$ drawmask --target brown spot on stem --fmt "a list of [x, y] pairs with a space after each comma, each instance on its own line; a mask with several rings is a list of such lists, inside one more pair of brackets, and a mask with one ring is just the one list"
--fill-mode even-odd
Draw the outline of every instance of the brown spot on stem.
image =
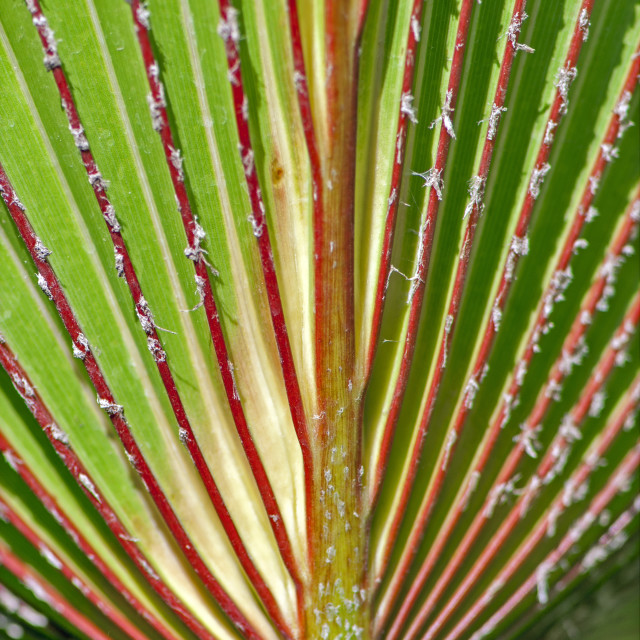
[[280, 164], [277, 158], [274, 158], [271, 163], [271, 173], [272, 183], [274, 187], [278, 187], [282, 181], [284, 176], [284, 169]]

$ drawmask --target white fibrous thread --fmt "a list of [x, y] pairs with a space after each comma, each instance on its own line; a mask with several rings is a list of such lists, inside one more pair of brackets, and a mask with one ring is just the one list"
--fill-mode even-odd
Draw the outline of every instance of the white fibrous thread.
[[52, 438], [61, 443], [65, 445], [69, 445], [69, 439], [67, 435], [59, 426], [52, 422], [47, 428], [48, 431]]
[[[248, 121], [249, 117], [249, 103], [247, 95], [246, 94], [243, 96], [243, 100], [241, 106], [241, 113], [242, 117], [245, 122]], [[294, 75], [294, 81], [295, 79], [295, 73]]]
[[474, 402], [479, 386], [477, 381], [474, 376], [471, 376], [468, 381], [465, 387], [464, 394], [464, 405], [467, 410], [472, 410]]
[[228, 359], [227, 364], [228, 370], [230, 374], [232, 380], [233, 392], [233, 397], [235, 401], [240, 399], [238, 392], [235, 376], [235, 368], [233, 363]]
[[413, 175], [423, 178], [424, 182], [423, 187], [425, 188], [430, 187], [434, 189], [439, 200], [442, 200], [442, 193], [444, 189], [444, 183], [441, 175], [443, 170], [434, 168], [433, 168], [421, 173], [413, 172]]
[[117, 247], [114, 247], [114, 251], [115, 265], [117, 276], [121, 278], [125, 278], [124, 263], [124, 256], [119, 252]]
[[578, 250], [587, 248], [589, 243], [586, 239], [580, 238], [575, 241], [572, 248], [573, 255], [577, 254]]
[[541, 605], [546, 605], [549, 599], [548, 582], [548, 577], [554, 567], [545, 561], [540, 564], [536, 572], [537, 593], [538, 601]]
[[523, 357], [518, 363], [516, 368], [515, 377], [516, 384], [520, 387], [522, 387], [528, 369], [528, 365], [527, 361]]
[[81, 151], [84, 152], [89, 151], [90, 147], [83, 128], [81, 125], [77, 127], [73, 127], [71, 123], [69, 125], [69, 129], [74, 139], [75, 146]]
[[529, 481], [525, 489], [521, 492], [522, 498], [520, 518], [524, 518], [525, 517], [533, 500], [542, 484], [540, 477], [536, 474], [534, 474]]
[[109, 203], [105, 208], [103, 215], [110, 228], [112, 232], [116, 233], [120, 232], [121, 228], [116, 216], [114, 207]]
[[198, 302], [192, 310], [196, 310], [203, 306], [205, 297], [204, 291], [206, 282], [204, 278], [195, 274], [196, 291], [196, 295], [197, 294], [199, 298]]
[[184, 255], [189, 259], [197, 263], [202, 258], [204, 253], [206, 253], [201, 247], [201, 243], [206, 236], [204, 229], [194, 219], [193, 226], [193, 240], [191, 244], [185, 248]]
[[564, 300], [564, 293], [571, 282], [573, 278], [573, 274], [569, 265], [565, 270], [558, 269], [553, 274], [548, 292], [545, 298], [543, 309], [543, 314], [545, 318], [549, 317], [552, 311], [555, 302], [560, 302]]
[[527, 255], [529, 251], [529, 243], [528, 236], [521, 237], [514, 235], [511, 242], [511, 249], [514, 253], [518, 255], [523, 256]]
[[450, 137], [454, 139], [456, 138], [451, 117], [454, 110], [451, 104], [453, 97], [453, 92], [450, 88], [446, 94], [444, 103], [442, 107], [442, 113], [436, 120], [431, 123], [430, 128], [434, 127], [438, 121], [442, 121], [445, 128]]
[[184, 182], [183, 159], [180, 150], [170, 146], [169, 148], [170, 152], [170, 158], [172, 166], [174, 167], [177, 173], [177, 178], [180, 182]]
[[226, 20], [222, 18], [221, 19], [217, 29], [217, 33], [226, 43], [230, 42], [237, 46], [240, 40], [240, 35], [238, 19], [239, 11], [233, 7], [228, 7], [226, 14]]
[[632, 93], [629, 91], [624, 91], [621, 97], [614, 108], [613, 113], [619, 117], [619, 128], [617, 137], [621, 138], [624, 133], [629, 127], [633, 126], [633, 122], [628, 119], [628, 115]]
[[507, 111], [507, 107], [499, 107], [494, 103], [492, 106], [491, 115], [490, 113], [487, 134], [487, 139], [491, 141], [494, 140], [500, 120], [502, 113]]
[[113, 416], [123, 413], [123, 406], [110, 401], [107, 399], [98, 397], [97, 400], [99, 407], [104, 410], [108, 415]]
[[621, 258], [610, 253], [605, 259], [603, 264], [599, 271], [599, 276], [605, 278], [606, 284], [601, 296], [596, 305], [596, 309], [599, 311], [607, 311], [609, 307], [608, 302], [615, 292], [614, 285], [616, 281], [618, 269], [622, 262]]
[[563, 504], [568, 507], [575, 503], [579, 502], [585, 499], [588, 494], [589, 489], [589, 485], [588, 481], [584, 481], [583, 483], [576, 487], [574, 478], [569, 478], [564, 484], [564, 488], [562, 500]]
[[[586, 553], [580, 565], [582, 572], [588, 571], [598, 564], [607, 559], [612, 552], [618, 549], [625, 543], [628, 538], [628, 534], [623, 530], [628, 526], [640, 509], [640, 497], [637, 496], [632, 507], [623, 512], [620, 516], [599, 539], [597, 543]], [[603, 511], [599, 522], [603, 526], [607, 526], [608, 521], [601, 518], [606, 514], [610, 515], [608, 511]]]
[[588, 352], [588, 347], [585, 342], [584, 336], [581, 336], [575, 347], [570, 351], [564, 350], [562, 351], [559, 366], [559, 370], [565, 377], [571, 374], [572, 371], [575, 366], [579, 366]]
[[594, 207], [590, 206], [587, 211], [585, 215], [585, 222], [588, 223], [592, 222], [599, 214], [598, 210]]
[[49, 300], [53, 300], [53, 296], [51, 292], [48, 284], [46, 280], [42, 275], [43, 274], [37, 273], [37, 281], [39, 286], [44, 293], [49, 299]]
[[545, 324], [541, 326], [539, 323], [536, 323], [531, 338], [531, 346], [534, 353], [538, 353], [541, 351], [540, 346], [540, 338], [543, 332], [548, 326]]
[[551, 167], [546, 161], [542, 166], [534, 168], [531, 175], [529, 186], [529, 193], [533, 199], [537, 199], [540, 193], [540, 190], [545, 178]]
[[444, 345], [443, 358], [441, 367], [443, 370], [446, 366], [447, 356], [447, 350], [448, 338], [453, 324], [454, 318], [451, 314], [448, 314], [445, 320], [444, 334], [445, 332]]
[[[388, 199], [388, 210], [390, 210], [392, 206], [397, 199], [397, 190], [398, 189], [394, 188], [391, 193]], [[330, 247], [331, 253], [333, 250], [333, 243], [330, 243]]]
[[563, 114], [567, 111], [569, 102], [568, 99], [569, 88], [577, 75], [577, 71], [576, 67], [566, 67], [562, 66], [557, 72], [555, 80], [555, 86], [557, 89], [562, 101], [560, 108], [560, 113]]
[[560, 446], [560, 443], [556, 443], [551, 450], [551, 456], [555, 461], [554, 465], [548, 473], [544, 476], [543, 480], [545, 485], [550, 484], [557, 477], [561, 474], [565, 467], [569, 456], [570, 450], [570, 446]]
[[145, 29], [150, 30], [150, 12], [146, 5], [146, 4], [141, 3], [137, 5], [136, 13], [136, 17], [138, 21]]
[[495, 628], [495, 624], [491, 618], [483, 624], [478, 630], [476, 630], [470, 638], [470, 640], [484, 640], [489, 634], [493, 632]]
[[545, 131], [545, 135], [543, 141], [544, 144], [548, 146], [552, 144], [555, 136], [555, 130], [558, 125], [558, 123], [550, 119], [547, 124]]
[[154, 580], [157, 581], [160, 579], [158, 575], [147, 561], [143, 559], [140, 560], [141, 564], [144, 571], [144, 572]]
[[164, 88], [162, 83], [158, 82], [157, 84], [158, 90], [157, 100], [151, 92], [147, 96], [147, 102], [149, 107], [152, 124], [153, 129], [158, 132], [162, 129], [164, 124], [162, 114], [162, 110], [166, 105], [164, 94]]
[[537, 458], [537, 452], [541, 447], [541, 445], [537, 438], [540, 431], [540, 426], [532, 427], [526, 422], [520, 425], [521, 433], [513, 437], [513, 441], [520, 444], [524, 447], [526, 453], [532, 458]]
[[104, 180], [100, 172], [97, 169], [93, 172], [88, 174], [88, 180], [91, 186], [96, 190], [106, 191], [109, 185], [108, 181]]
[[419, 42], [421, 34], [421, 26], [415, 14], [412, 14], [411, 19], [411, 28], [415, 42]]
[[146, 300], [146, 299], [141, 295], [135, 308], [136, 313], [144, 332], [148, 335], [154, 331], [155, 327], [154, 315], [152, 313]]
[[84, 360], [90, 348], [89, 343], [85, 335], [79, 332], [76, 340], [72, 342], [73, 356], [79, 359]]
[[504, 586], [504, 581], [498, 578], [492, 582], [486, 591], [486, 593], [482, 596], [481, 601], [485, 605], [492, 601], [495, 596]]
[[470, 200], [465, 209], [464, 215], [463, 219], [470, 215], [475, 207], [478, 212], [478, 215], [481, 215], [484, 208], [483, 200], [485, 184], [485, 178], [479, 175], [473, 177], [470, 182], [469, 189]]
[[445, 453], [444, 458], [442, 464], [442, 470], [445, 471], [448, 465], [449, 460], [451, 453], [451, 451], [457, 439], [457, 431], [453, 430], [449, 432], [449, 435], [445, 447]]
[[607, 143], [602, 143], [601, 145], [602, 157], [606, 162], [610, 162], [619, 157], [619, 150], [611, 144]]
[[503, 429], [509, 421], [511, 417], [512, 410], [516, 404], [516, 400], [512, 394], [508, 393], [503, 393], [502, 399], [504, 404], [503, 411], [503, 416], [500, 424], [500, 428]]
[[[396, 152], [395, 163], [401, 166], [403, 158], [403, 148], [404, 150], [403, 141], [403, 137], [399, 130], [396, 136]], [[314, 193], [314, 200], [318, 199], [315, 196], [316, 194]]]
[[506, 503], [510, 496], [516, 496], [521, 494], [523, 490], [516, 489], [515, 484], [520, 480], [520, 474], [517, 474], [513, 477], [505, 482], [499, 483], [494, 487], [490, 493], [489, 500], [483, 514], [484, 517], [488, 519], [492, 516], [498, 503], [502, 504]]
[[[43, 628], [48, 626], [49, 622], [48, 618], [31, 607], [25, 602], [6, 589], [0, 589], [0, 603], [4, 609], [11, 613], [15, 613], [24, 621], [33, 627]], [[1, 627], [10, 638], [22, 638], [24, 631], [19, 624], [9, 623]], [[3, 625], [7, 618], [0, 618]]]
[[416, 259], [414, 271], [412, 276], [406, 279], [411, 282], [410, 288], [407, 297], [407, 304], [411, 304], [414, 296], [420, 284], [424, 282], [420, 274], [423, 261], [424, 249], [424, 244], [423, 239], [429, 222], [428, 218], [426, 218], [420, 228], [418, 243], [418, 252]]
[[299, 93], [303, 93], [306, 87], [306, 80], [305, 75], [301, 72], [295, 68], [293, 75], [293, 81], [296, 89]]
[[591, 417], [599, 417], [603, 408], [605, 404], [606, 398], [606, 394], [601, 391], [599, 392], [595, 392], [593, 396], [589, 407], [588, 414]]
[[561, 396], [562, 386], [559, 382], [552, 378], [547, 384], [545, 391], [545, 396], [557, 402], [560, 400]]
[[491, 318], [494, 328], [494, 332], [497, 332], [499, 330], [502, 318], [502, 311], [496, 300], [492, 308]]
[[50, 565], [59, 570], [62, 569], [63, 565], [59, 558], [44, 544], [42, 542], [39, 546], [40, 553]]
[[622, 327], [622, 331], [613, 337], [610, 344], [612, 349], [619, 351], [623, 349], [627, 344], [634, 330], [634, 326], [631, 322], [627, 321]]
[[137, 471], [138, 467], [137, 463], [136, 456], [125, 450], [125, 454], [129, 462], [133, 468]]
[[512, 19], [507, 31], [507, 38], [515, 51], [521, 50], [532, 54], [535, 50], [527, 45], [521, 44], [516, 41], [521, 30], [522, 24], [529, 16], [523, 11], [521, 15], [517, 11]]
[[42, 242], [40, 238], [36, 237], [36, 241], [33, 250], [38, 260], [42, 262], [46, 261], [48, 256], [52, 254], [52, 251], [47, 248]]
[[558, 432], [561, 437], [569, 444], [582, 439], [582, 435], [577, 427], [571, 414], [566, 414], [563, 419]]
[[547, 528], [546, 533], [547, 537], [552, 537], [556, 534], [557, 520], [564, 510], [561, 504], [554, 504], [551, 508], [548, 514], [547, 519]]
[[580, 565], [581, 571], [582, 573], [589, 571], [602, 562], [609, 556], [610, 551], [599, 545], [594, 545], [585, 555]]
[[153, 80], [157, 82], [159, 78], [160, 74], [160, 69], [158, 63], [154, 61], [153, 63], [149, 65], [148, 70], [148, 74]]
[[471, 495], [476, 489], [478, 485], [481, 475], [479, 471], [475, 470], [471, 474], [467, 487], [462, 500], [462, 510], [464, 511], [467, 509]]
[[583, 33], [583, 41], [587, 41], [589, 34], [589, 26], [590, 28], [589, 14], [586, 8], [583, 8], [580, 14], [578, 24], [580, 29]]
[[247, 218], [251, 225], [253, 234], [256, 238], [260, 238], [262, 236], [264, 229], [263, 223], [259, 223], [255, 216], [251, 213]]
[[9, 202], [9, 206], [14, 205], [22, 211], [24, 212], [26, 209], [24, 205], [20, 200], [15, 192], [11, 192], [7, 193], [4, 188], [0, 184], [0, 194], [6, 197], [11, 195], [11, 198]]
[[102, 502], [99, 495], [94, 484], [86, 474], [80, 473], [78, 479], [80, 482], [95, 499], [99, 502]]
[[166, 354], [163, 349], [159, 341], [151, 336], [148, 336], [147, 341], [147, 345], [149, 350], [157, 363], [164, 362], [166, 359]]
[[592, 195], [595, 195], [597, 191], [600, 183], [601, 175], [599, 172], [595, 175], [588, 177], [589, 187], [590, 191]]
[[239, 143], [238, 147], [241, 157], [243, 165], [245, 175], [249, 177], [252, 173], [254, 168], [254, 151], [250, 148], [243, 152], [243, 147]]
[[10, 450], [7, 450], [2, 453], [7, 463], [14, 471], [18, 472], [19, 466], [23, 464], [23, 460], [18, 457]]
[[59, 606], [57, 602], [53, 601], [49, 594], [37, 580], [30, 576], [27, 576], [23, 581], [24, 586], [31, 591], [36, 598], [41, 601], [46, 603], [56, 611], [60, 612]]
[[49, 27], [48, 22], [45, 16], [41, 14], [38, 16], [34, 16], [33, 23], [38, 29], [41, 35], [45, 38], [47, 51], [44, 57], [43, 61], [46, 69], [49, 71], [61, 66], [60, 58], [59, 58], [57, 50], [57, 44], [53, 30]]
[[35, 391], [26, 378], [21, 376], [17, 372], [11, 375], [13, 383], [17, 391], [26, 399], [35, 397]]
[[413, 105], [414, 97], [410, 92], [404, 92], [401, 97], [401, 105], [400, 109], [401, 113], [406, 115], [412, 123], [417, 124], [418, 122], [415, 106]]

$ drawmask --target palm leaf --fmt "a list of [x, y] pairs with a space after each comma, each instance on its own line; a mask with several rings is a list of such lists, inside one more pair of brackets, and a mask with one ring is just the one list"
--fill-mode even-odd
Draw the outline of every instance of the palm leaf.
[[[9, 637], [46, 638], [474, 638], [557, 637], [562, 626], [599, 629], [597, 612], [585, 619], [584, 604], [620, 585], [620, 618], [629, 622], [638, 579], [618, 570], [637, 555], [638, 500], [635, 496], [640, 447], [634, 422], [639, 403], [637, 226], [640, 222], [640, 158], [632, 121], [638, 118], [640, 10], [632, 0], [386, 2], [382, 0], [339, 2], [169, 0], [158, 2], [0, 0], [0, 450], [0, 626]], [[631, 623], [620, 625], [619, 637], [636, 632]]]

